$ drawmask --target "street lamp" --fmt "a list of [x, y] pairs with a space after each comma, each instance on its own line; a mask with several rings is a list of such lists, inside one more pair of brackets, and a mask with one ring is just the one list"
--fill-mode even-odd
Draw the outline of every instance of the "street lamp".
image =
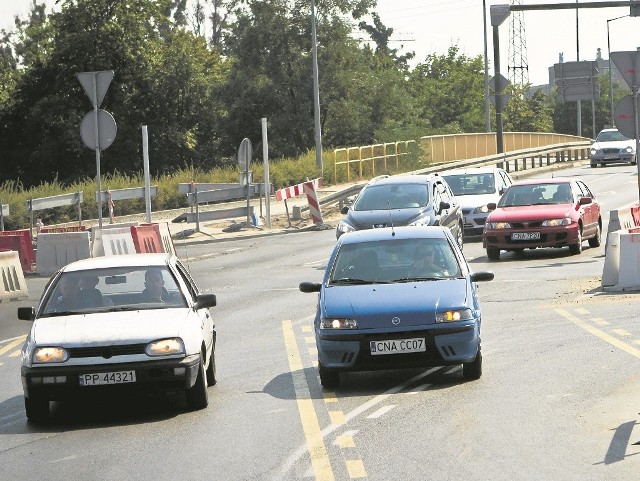
[[606, 20], [607, 24], [607, 35], [608, 55], [609, 77], [610, 106], [611, 126], [615, 126], [614, 117], [613, 89], [612, 78], [611, 50], [610, 46], [609, 23], [620, 18], [629, 17], [629, 15], [625, 15]]

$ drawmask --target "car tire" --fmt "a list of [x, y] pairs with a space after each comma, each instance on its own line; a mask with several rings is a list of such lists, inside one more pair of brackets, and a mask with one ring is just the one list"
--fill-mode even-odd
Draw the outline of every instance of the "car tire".
[[488, 259], [491, 260], [499, 260], [500, 258], [500, 249], [495, 247], [487, 247], [486, 250]]
[[596, 248], [600, 246], [601, 244], [601, 227], [600, 222], [598, 222], [597, 227], [596, 235], [588, 240], [590, 248], [591, 247]]
[[208, 393], [205, 379], [206, 375], [203, 362], [202, 357], [199, 364], [197, 380], [193, 387], [186, 390], [186, 398], [187, 408], [190, 410], [198, 410], [206, 408], [208, 405]]
[[35, 423], [45, 423], [49, 417], [49, 400], [43, 396], [32, 396], [24, 398], [26, 416], [29, 421]]
[[209, 362], [206, 372], [206, 378], [207, 386], [214, 386], [217, 382], [216, 374], [215, 353], [215, 344], [213, 344], [211, 352]]
[[582, 235], [582, 229], [580, 226], [578, 229], [577, 237], [578, 235], [577, 243], [575, 244], [569, 245], [569, 250], [571, 255], [577, 255], [581, 253], [582, 251], [582, 244], [583, 240]]
[[320, 363], [318, 367], [319, 371], [320, 383], [325, 388], [334, 388], [339, 386], [340, 382], [340, 375], [338, 371], [328, 369], [323, 366]]
[[474, 361], [467, 363], [463, 363], [463, 377], [468, 380], [476, 380], [480, 378], [482, 374], [482, 355], [480, 349], [479, 349], [475, 358]]
[[593, 168], [597, 167], [597, 163], [590, 163], [590, 167]]

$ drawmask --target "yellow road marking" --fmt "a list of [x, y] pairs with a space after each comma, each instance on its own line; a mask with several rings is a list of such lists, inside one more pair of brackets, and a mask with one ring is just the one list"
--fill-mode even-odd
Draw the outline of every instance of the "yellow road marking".
[[308, 345], [309, 344], [315, 345], [315, 337], [305, 337], [305, 341]]
[[358, 478], [362, 478], [367, 477], [366, 471], [363, 464], [362, 460], [346, 460], [347, 469], [351, 479]]
[[575, 312], [579, 314], [585, 315], [589, 314], [589, 311], [583, 308], [577, 308], [576, 307]]
[[10, 354], [9, 353], [9, 357], [17, 357], [21, 354], [21, 350], [17, 350], [15, 351]]
[[637, 349], [623, 342], [617, 338], [606, 333], [584, 322], [564, 309], [555, 309], [555, 311], [567, 319], [588, 332], [622, 350], [640, 359], [640, 350]]
[[25, 336], [21, 336], [20, 338], [16, 339], [10, 343], [1, 348], [0, 349], [0, 355], [2, 355], [19, 345], [23, 344], [26, 338], [26, 334]]
[[331, 420], [332, 425], [341, 425], [345, 424], [345, 417], [343, 411], [329, 411], [329, 415]]
[[339, 447], [342, 448], [353, 448], [355, 447], [355, 443], [352, 435], [347, 435], [343, 434], [338, 436], [336, 441]]
[[291, 321], [286, 319], [282, 324], [285, 344], [288, 356], [289, 366], [293, 381], [299, 413], [313, 470], [317, 481], [331, 481], [335, 480], [322, 434], [304, 374], [304, 368], [296, 342]]
[[611, 324], [607, 321], [603, 319], [599, 318], [592, 318], [591, 321], [596, 323], [600, 325], [608, 325]]
[[317, 347], [313, 346], [315, 347], [310, 347], [309, 346], [308, 351], [311, 356], [313, 356], [317, 357], [317, 352], [318, 354]]
[[328, 392], [328, 391], [323, 393], [323, 396], [326, 403], [331, 403], [338, 402], [338, 400], [335, 393], [333, 392]]
[[311, 332], [312, 332], [312, 330], [311, 326], [302, 326], [301, 330], [306, 333]]
[[621, 336], [626, 337], [631, 336], [631, 333], [623, 329], [614, 329], [613, 332]]

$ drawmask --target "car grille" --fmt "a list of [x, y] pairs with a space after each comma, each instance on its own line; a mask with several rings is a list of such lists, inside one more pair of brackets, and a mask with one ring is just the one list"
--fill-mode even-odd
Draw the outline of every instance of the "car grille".
[[603, 148], [602, 151], [603, 154], [615, 154], [619, 153], [621, 149], [617, 148]]
[[530, 222], [512, 222], [510, 223], [512, 228], [515, 229], [537, 228], [541, 227], [542, 221], [534, 221]]
[[97, 357], [101, 357], [108, 359], [115, 356], [119, 356], [139, 354], [144, 354], [147, 344], [132, 344], [130, 345], [119, 345], [101, 346], [77, 348], [72, 348], [68, 349], [70, 357], [74, 358]]

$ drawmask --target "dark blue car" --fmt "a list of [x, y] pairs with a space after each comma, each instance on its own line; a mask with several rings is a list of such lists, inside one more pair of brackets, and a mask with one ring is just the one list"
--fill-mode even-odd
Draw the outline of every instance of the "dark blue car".
[[338, 240], [329, 259], [322, 283], [302, 282], [299, 287], [302, 292], [319, 292], [317, 311], [314, 322], [321, 384], [327, 389], [339, 385], [341, 372], [438, 366], [462, 364], [464, 379], [479, 379], [482, 372], [482, 358], [480, 346], [481, 314], [476, 282], [493, 280], [493, 272], [471, 272], [459, 246], [447, 227], [429, 226], [370, 229], [343, 234]]

